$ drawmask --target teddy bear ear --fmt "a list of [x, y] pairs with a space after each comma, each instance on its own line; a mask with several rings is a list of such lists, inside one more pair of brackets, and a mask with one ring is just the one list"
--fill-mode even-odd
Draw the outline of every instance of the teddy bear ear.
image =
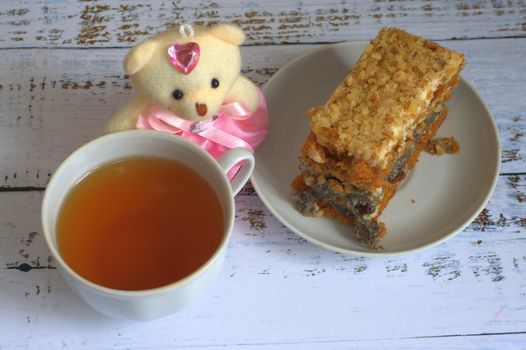
[[147, 64], [152, 57], [153, 53], [157, 50], [158, 45], [157, 41], [150, 39], [136, 46], [129, 51], [126, 56], [124, 60], [124, 68], [127, 73], [132, 75], [136, 73]]
[[215, 37], [230, 44], [239, 46], [243, 43], [245, 39], [245, 35], [243, 31], [238, 27], [234, 25], [228, 24], [219, 24], [209, 29], [209, 33]]

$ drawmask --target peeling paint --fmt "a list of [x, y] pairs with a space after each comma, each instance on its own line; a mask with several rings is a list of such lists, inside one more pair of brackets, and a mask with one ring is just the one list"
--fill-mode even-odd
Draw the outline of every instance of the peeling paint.
[[76, 39], [78, 45], [91, 45], [99, 43], [106, 43], [110, 41], [110, 33], [104, 24], [110, 21], [112, 16], [109, 14], [104, 16], [104, 13], [110, 10], [110, 5], [86, 5], [80, 15], [81, 23], [80, 21], [81, 29]]
[[426, 270], [427, 275], [431, 276], [435, 280], [442, 280], [451, 281], [460, 277], [462, 275], [460, 261], [452, 256], [439, 255], [441, 256], [436, 256], [430, 261], [426, 262], [422, 265]]
[[30, 232], [29, 232], [26, 238], [22, 238], [20, 242], [28, 246], [32, 244], [36, 236], [40, 234], [39, 233], [34, 231]]
[[469, 264], [473, 272], [474, 276], [479, 277], [483, 277], [485, 276], [489, 278], [494, 282], [499, 282], [504, 280], [503, 272], [503, 268], [501, 258], [495, 253], [487, 253], [487, 254], [472, 256], [468, 257]]
[[333, 253], [341, 258], [341, 260], [335, 268], [336, 271], [342, 272], [351, 271], [355, 274], [360, 274], [366, 271], [368, 267], [368, 260], [363, 257], [358, 257], [350, 256], [339, 253]]
[[519, 175], [512, 175], [508, 177], [506, 182], [512, 189], [517, 190], [519, 186], [520, 180], [521, 180]]
[[242, 218], [241, 220], [244, 221], [248, 221], [251, 229], [254, 229], [259, 231], [264, 229], [267, 227], [265, 221], [264, 223], [264, 219], [265, 213], [261, 210], [248, 210], [247, 213], [248, 216]]
[[[405, 2], [378, 2], [332, 3], [330, 7], [322, 3], [309, 2], [305, 3], [285, 2], [277, 6], [273, 3], [244, 1], [228, 4], [201, 0], [190, 3], [162, 0], [154, 3], [133, 1], [121, 4], [110, 4], [94, 1], [79, 1], [67, 4], [38, 1], [23, 7], [0, 12], [0, 26], [3, 32], [8, 34], [2, 41], [18, 45], [45, 44], [71, 46], [107, 46], [137, 43], [154, 34], [183, 22], [189, 22], [199, 25], [210, 26], [222, 21], [239, 25], [245, 32], [249, 44], [316, 42], [338, 41], [352, 39], [367, 39], [373, 37], [379, 25], [391, 25], [395, 20], [398, 26], [407, 28], [418, 26], [425, 21], [458, 17], [469, 17], [469, 21], [457, 24], [464, 37], [509, 36], [511, 32], [519, 36], [526, 31], [526, 23], [522, 17], [526, 10], [526, 4], [514, 2], [496, 5], [490, 1], [464, 2], [437, 2], [429, 3], [425, 1]], [[437, 39], [453, 39], [445, 30], [437, 31], [430, 27], [423, 35]], [[32, 34], [16, 35], [14, 31], [29, 24], [35, 28]], [[346, 38], [341, 34], [335, 40], [333, 35], [345, 32], [356, 33], [354, 37]], [[352, 28], [358, 24], [363, 25], [358, 31]], [[55, 28], [57, 32], [49, 32], [48, 28]], [[246, 7], [251, 10], [240, 11]]]
[[506, 163], [514, 161], [518, 161], [522, 159], [521, 155], [520, 154], [520, 150], [518, 149], [514, 149], [510, 150], [503, 150], [502, 155], [502, 163]]
[[475, 231], [480, 231], [482, 232], [486, 230], [488, 226], [493, 225], [494, 225], [494, 223], [490, 218], [489, 210], [485, 207], [478, 216], [473, 222], [471, 225]]
[[325, 273], [326, 271], [326, 270], [322, 268], [322, 269], [313, 268], [311, 269], [304, 269], [303, 277], [304, 276], [308, 277], [312, 277]]
[[391, 277], [400, 275], [401, 274], [405, 273], [408, 271], [408, 267], [407, 263], [401, 260], [388, 260], [385, 265], [385, 270], [387, 273], [387, 277]]
[[238, 196], [255, 196], [256, 194], [256, 193], [253, 187], [250, 182], [244, 186], [238, 194]]

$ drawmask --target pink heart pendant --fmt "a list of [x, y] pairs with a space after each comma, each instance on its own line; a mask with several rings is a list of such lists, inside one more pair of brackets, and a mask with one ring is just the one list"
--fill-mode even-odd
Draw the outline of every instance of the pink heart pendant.
[[199, 60], [200, 54], [200, 49], [198, 44], [194, 42], [190, 42], [181, 44], [177, 43], [169, 47], [168, 52], [170, 59], [171, 64], [178, 70], [185, 75], [190, 73], [194, 69], [197, 64]]

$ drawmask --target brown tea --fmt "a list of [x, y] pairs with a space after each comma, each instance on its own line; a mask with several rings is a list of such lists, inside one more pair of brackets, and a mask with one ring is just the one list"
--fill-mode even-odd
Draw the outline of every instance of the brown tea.
[[187, 276], [204, 264], [218, 248], [224, 233], [224, 221], [221, 206], [216, 194], [208, 182], [192, 169], [177, 161], [154, 157], [141, 156], [127, 158], [106, 164], [92, 171], [74, 186], [63, 203], [57, 222], [57, 244], [62, 257], [69, 266], [81, 276], [99, 285], [120, 290], [142, 290], [163, 286]]

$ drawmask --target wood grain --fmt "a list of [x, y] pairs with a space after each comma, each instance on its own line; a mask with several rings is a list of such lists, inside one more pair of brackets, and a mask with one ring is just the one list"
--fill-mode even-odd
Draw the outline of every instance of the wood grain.
[[25, 47], [104, 47], [127, 46], [142, 40], [158, 32], [183, 22], [205, 25], [212, 25], [219, 22], [231, 22], [239, 25], [247, 33], [247, 45], [279, 43], [312, 43], [372, 39], [381, 26], [397, 26], [435, 40], [477, 38], [522, 37], [526, 35], [526, 4], [521, 0], [499, 1], [385, 1], [332, 1], [298, 0], [240, 1], [226, 0], [218, 2], [205, 0], [193, 1], [171, 1], [167, 0], [147, 2], [137, 0], [121, 2], [107, 0], [91, 1], [30, 1], [4, 0], [0, 10], [0, 32], [5, 33], [0, 39], [0, 48]]
[[[106, 122], [115, 110], [125, 103], [133, 94], [131, 83], [123, 73], [122, 61], [127, 49], [109, 49], [87, 50], [74, 49], [62, 50], [23, 49], [0, 51], [0, 105], [0, 137], [3, 148], [10, 151], [0, 153], [0, 187], [44, 187], [56, 167], [73, 150], [89, 140], [101, 134]], [[468, 62], [463, 75], [474, 84], [492, 111], [499, 128], [503, 151], [502, 173], [526, 172], [526, 113], [526, 103], [523, 83], [526, 79], [526, 39], [501, 39], [496, 40], [448, 41], [443, 44], [466, 54]], [[245, 47], [242, 51], [244, 62], [244, 72], [253, 80], [261, 84], [292, 59], [319, 47], [319, 45]]]
[[[273, 348], [334, 348], [345, 345], [372, 346], [393, 340], [396, 346], [425, 344], [437, 346], [436, 340], [419, 338], [519, 332], [502, 338], [496, 335], [488, 341], [511, 346], [524, 338], [524, 309], [526, 305], [526, 202], [516, 199], [526, 193], [526, 175], [512, 177], [502, 176], [493, 197], [486, 207], [485, 217], [442, 245], [420, 253], [398, 258], [372, 259], [342, 255], [318, 248], [290, 232], [269, 213], [256, 196], [244, 195], [236, 197], [237, 217], [224, 268], [219, 279], [201, 299], [180, 314], [149, 323], [139, 324], [107, 319], [91, 310], [63, 283], [43, 239], [38, 216], [42, 194], [37, 192], [0, 193], [0, 296], [3, 302], [0, 306], [0, 345], [23, 346], [29, 336], [33, 346], [55, 347], [64, 344], [80, 348], [122, 347], [159, 348], [170, 345], [183, 347], [258, 346]], [[445, 338], [445, 344], [481, 345], [485, 341], [460, 338], [460, 344]]]
[[[141, 349], [187, 348], [200, 349], [232, 348], [297, 349], [445, 349], [526, 349], [526, 98], [526, 4], [523, 0], [436, 1], [414, 0], [390, 1], [240, 0], [157, 0], [153, 1], [81, 0], [75, 1], [3, 0], [0, 6], [0, 148], [0, 349], [22, 348]], [[218, 281], [195, 303], [177, 315], [148, 323], [134, 323], [105, 318], [88, 307], [63, 282], [43, 238], [40, 221], [41, 192], [58, 165], [71, 151], [100, 134], [111, 114], [134, 94], [129, 78], [123, 74], [122, 61], [128, 47], [180, 22], [208, 25], [226, 21], [238, 24], [247, 34], [246, 46], [242, 48], [244, 74], [263, 85], [277, 70], [295, 58], [330, 42], [371, 39], [382, 25], [401, 27], [464, 53], [468, 62], [462, 76], [472, 82], [496, 118], [502, 145], [502, 168], [494, 195], [479, 216], [461, 233], [435, 248], [404, 257], [372, 259], [337, 254], [312, 245], [285, 228], [264, 206], [249, 184], [236, 198], [236, 221], [224, 268]]]

